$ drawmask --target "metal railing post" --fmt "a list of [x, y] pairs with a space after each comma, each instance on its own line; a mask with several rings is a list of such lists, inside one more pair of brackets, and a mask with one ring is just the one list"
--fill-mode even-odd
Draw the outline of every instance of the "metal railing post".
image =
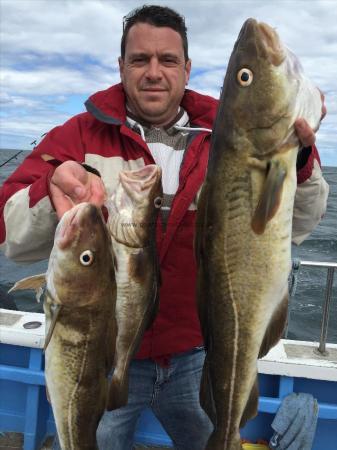
[[326, 349], [326, 345], [328, 326], [331, 300], [334, 274], [334, 267], [328, 267], [327, 277], [325, 295], [325, 299], [323, 312], [321, 332], [320, 341], [319, 345], [318, 350], [321, 354], [325, 355], [327, 354]]
[[334, 269], [337, 269], [337, 263], [325, 262], [301, 261], [302, 266], [327, 268], [327, 275], [325, 293], [325, 299], [323, 307], [323, 312], [321, 326], [321, 332], [319, 346], [314, 351], [321, 355], [327, 356], [326, 345], [328, 329], [329, 318], [333, 284], [334, 273]]

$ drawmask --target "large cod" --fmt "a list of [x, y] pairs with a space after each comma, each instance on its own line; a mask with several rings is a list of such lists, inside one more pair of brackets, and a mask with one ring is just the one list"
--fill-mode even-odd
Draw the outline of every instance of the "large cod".
[[197, 215], [196, 252], [198, 263], [198, 310], [206, 347], [206, 355], [200, 393], [201, 404], [215, 425], [206, 450], [241, 450], [239, 429], [247, 420], [256, 415], [258, 399], [257, 376], [257, 359], [263, 356], [280, 339], [286, 322], [288, 294], [287, 281], [291, 263], [291, 241], [293, 206], [296, 187], [296, 161], [299, 144], [294, 128], [296, 118], [303, 117], [314, 130], [318, 128], [321, 116], [322, 102], [320, 92], [304, 77], [298, 60], [282, 43], [274, 29], [253, 19], [248, 19], [243, 26], [234, 47], [227, 69], [211, 143], [209, 164], [206, 179], [200, 196]]
[[108, 396], [108, 375], [112, 367], [115, 349], [116, 326], [115, 319], [116, 287], [111, 239], [100, 209], [90, 203], [82, 203], [75, 206], [63, 215], [56, 230], [54, 244], [50, 257], [47, 273], [25, 279], [15, 284], [12, 290], [23, 289], [38, 289], [41, 285], [46, 284], [46, 292], [44, 302], [44, 309], [46, 316], [45, 368], [47, 392], [53, 411], [60, 444], [62, 450], [97, 450], [96, 432], [99, 421], [105, 410]]

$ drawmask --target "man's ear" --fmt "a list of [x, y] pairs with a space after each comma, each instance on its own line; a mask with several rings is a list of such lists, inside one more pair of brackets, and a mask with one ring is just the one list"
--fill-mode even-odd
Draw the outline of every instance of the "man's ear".
[[123, 79], [124, 65], [124, 61], [122, 57], [120, 56], [118, 59], [119, 69], [121, 81]]
[[186, 63], [185, 66], [185, 85], [188, 85], [189, 79], [190, 78], [191, 66], [192, 62], [190, 58]]

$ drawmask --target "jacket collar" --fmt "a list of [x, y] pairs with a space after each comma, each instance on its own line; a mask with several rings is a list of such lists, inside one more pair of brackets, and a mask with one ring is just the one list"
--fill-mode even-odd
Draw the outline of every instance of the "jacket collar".
[[[102, 91], [99, 91], [91, 96], [85, 103], [87, 111], [93, 115], [97, 120], [114, 125], [120, 125], [126, 123], [126, 102], [125, 93], [122, 84], [120, 83]], [[192, 125], [201, 127], [212, 128], [215, 119], [218, 101], [212, 97], [200, 94], [192, 90], [186, 89], [181, 105], [187, 112]]]

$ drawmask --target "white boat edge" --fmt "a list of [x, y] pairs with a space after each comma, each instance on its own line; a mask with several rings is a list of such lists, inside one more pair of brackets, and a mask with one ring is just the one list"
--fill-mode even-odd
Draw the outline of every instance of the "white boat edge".
[[281, 339], [277, 345], [271, 349], [267, 355], [258, 361], [258, 371], [263, 374], [305, 378], [328, 381], [337, 381], [337, 344], [326, 343], [326, 355], [323, 355], [318, 352], [319, 342], [300, 341], [285, 339]]
[[[271, 349], [267, 355], [258, 361], [258, 372], [262, 374], [287, 376], [330, 381], [337, 381], [337, 344], [326, 343], [326, 357], [317, 351], [319, 342], [299, 341], [285, 339], [281, 339], [277, 345]], [[36, 313], [3, 309], [0, 308], [0, 343], [41, 349], [44, 347], [45, 333], [45, 315], [42, 313]], [[33, 322], [40, 322], [41, 325], [37, 328], [27, 329], [23, 325]]]
[[[41, 349], [44, 347], [45, 333], [45, 314], [43, 313], [28, 312], [4, 309], [0, 309], [0, 343]], [[37, 328], [26, 329], [24, 325], [32, 322], [39, 322], [42, 324]]]

